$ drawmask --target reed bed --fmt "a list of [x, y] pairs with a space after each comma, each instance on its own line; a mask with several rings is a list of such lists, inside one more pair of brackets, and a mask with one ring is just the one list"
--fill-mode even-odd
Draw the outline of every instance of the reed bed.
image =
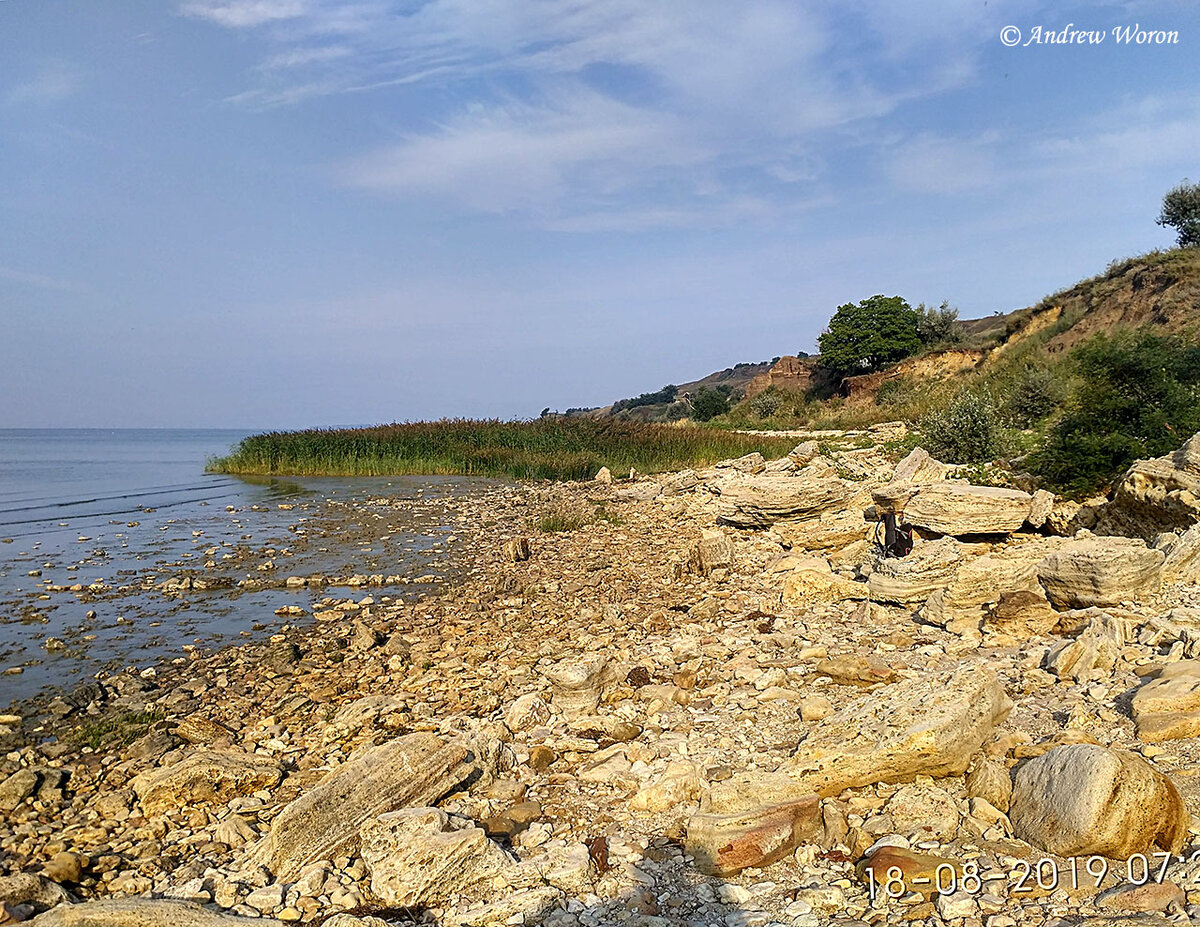
[[605, 465], [618, 477], [632, 469], [650, 473], [707, 465], [756, 451], [768, 457], [784, 456], [795, 442], [787, 439], [747, 435], [700, 427], [586, 419], [539, 419], [531, 421], [482, 421], [458, 419], [429, 422], [403, 423], [352, 429], [321, 429], [253, 435], [240, 442], [228, 456], [209, 461], [208, 472], [248, 475], [341, 476], [430, 475], [447, 474], [558, 480], [590, 479]]

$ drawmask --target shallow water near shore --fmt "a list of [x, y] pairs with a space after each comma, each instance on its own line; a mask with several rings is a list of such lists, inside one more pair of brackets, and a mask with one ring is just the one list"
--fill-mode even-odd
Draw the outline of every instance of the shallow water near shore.
[[[451, 477], [247, 480], [203, 473], [206, 460], [229, 449], [245, 433], [213, 430], [20, 430], [0, 431], [0, 705], [74, 687], [100, 671], [148, 667], [196, 648], [210, 649], [235, 640], [261, 637], [310, 619], [314, 603], [327, 596], [417, 596], [436, 582], [437, 563], [453, 543], [453, 499], [488, 481]], [[284, 587], [285, 576], [357, 577], [353, 586]], [[364, 584], [367, 575], [383, 576], [388, 585]], [[162, 585], [181, 582], [190, 588], [168, 590]], [[276, 610], [291, 606], [292, 615], [275, 615]]]

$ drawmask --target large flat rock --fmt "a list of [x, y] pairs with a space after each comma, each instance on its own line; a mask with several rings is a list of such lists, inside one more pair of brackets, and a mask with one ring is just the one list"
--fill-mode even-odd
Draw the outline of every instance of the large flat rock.
[[1189, 527], [1200, 518], [1200, 434], [1196, 434], [1175, 451], [1162, 457], [1135, 461], [1124, 475], [1110, 504], [1105, 507], [1104, 518], [1132, 533], [1148, 537], [1160, 531]]
[[955, 536], [978, 534], [1008, 534], [1020, 528], [1031, 514], [1032, 496], [1019, 490], [996, 487], [978, 486], [952, 481], [943, 481], [923, 486], [903, 506], [902, 519], [907, 524], [943, 534]]
[[835, 476], [819, 476], [802, 473], [794, 476], [765, 474], [721, 483], [717, 509], [718, 519], [722, 523], [741, 528], [766, 528], [781, 520], [811, 517], [830, 510], [843, 508], [854, 494], [856, 488]]
[[429, 733], [413, 733], [365, 750], [334, 770], [321, 783], [286, 806], [275, 819], [260, 851], [261, 861], [282, 881], [294, 880], [306, 865], [320, 859], [331, 859], [358, 850], [361, 828], [381, 815], [408, 806], [430, 805], [479, 772], [473, 753], [459, 742], [446, 742]]
[[278, 785], [282, 778], [282, 772], [276, 760], [252, 754], [204, 750], [195, 753], [172, 765], [151, 770], [134, 778], [131, 784], [147, 813], [157, 815], [191, 804], [225, 804], [234, 798]]
[[1109, 606], [1155, 594], [1159, 590], [1164, 554], [1137, 539], [1121, 537], [1085, 537], [1069, 541], [1043, 559], [1037, 566], [1038, 577], [1050, 601], [1058, 608]]
[[952, 538], [942, 538], [934, 541], [919, 543], [908, 556], [883, 558], [876, 563], [868, 580], [871, 600], [896, 604], [922, 603], [933, 593], [946, 587], [953, 579], [964, 560], [965, 546]]
[[846, 788], [882, 782], [906, 782], [921, 774], [935, 777], [962, 774], [998, 722], [1004, 718], [1013, 705], [994, 675], [982, 666], [967, 666], [951, 674], [910, 680], [867, 695], [816, 724], [780, 769], [804, 788], [829, 797]]

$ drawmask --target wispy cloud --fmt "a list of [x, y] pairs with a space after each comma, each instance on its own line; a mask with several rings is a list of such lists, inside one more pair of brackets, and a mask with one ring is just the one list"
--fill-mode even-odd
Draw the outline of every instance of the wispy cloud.
[[72, 96], [81, 89], [83, 82], [82, 72], [70, 62], [59, 59], [45, 59], [38, 64], [32, 76], [9, 89], [4, 98], [10, 104], [24, 104], [47, 105], [59, 102]]
[[69, 281], [57, 279], [46, 275], [24, 271], [0, 265], [0, 279], [23, 285], [44, 289], [63, 291], [74, 291], [79, 289], [79, 285]]
[[183, 4], [181, 10], [185, 15], [210, 21], [229, 28], [251, 28], [303, 16], [313, 11], [304, 0], [226, 0], [222, 2], [211, 0], [195, 0]]
[[[397, 119], [394, 142], [349, 159], [335, 170], [341, 183], [386, 194], [443, 198], [471, 211], [524, 213], [554, 227], [606, 227], [625, 211], [630, 229], [658, 220], [672, 225], [705, 210], [724, 216], [745, 215], [748, 205], [818, 197], [824, 163], [811, 152], [856, 124], [885, 117], [907, 102], [972, 81], [974, 55], [991, 34], [992, 10], [967, 0], [934, 0], [940, 14], [932, 27], [917, 30], [885, 0], [820, 0], [802, 5], [786, 0], [748, 0], [733, 6], [722, 0], [431, 0], [187, 0], [182, 11], [233, 30], [259, 30], [267, 49], [248, 86], [230, 101], [251, 108], [294, 105], [319, 97], [425, 84], [438, 92], [419, 95], [418, 121]], [[948, 46], [946, 31], [954, 32], [955, 54], [930, 54], [931, 45]], [[863, 68], [864, 50], [886, 63], [879, 69]]]

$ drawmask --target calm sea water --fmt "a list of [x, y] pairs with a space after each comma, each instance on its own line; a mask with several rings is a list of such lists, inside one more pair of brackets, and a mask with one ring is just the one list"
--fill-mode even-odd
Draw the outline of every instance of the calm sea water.
[[[388, 507], [357, 519], [353, 506], [328, 515], [329, 499], [353, 503], [377, 495], [426, 500], [452, 497], [471, 490], [471, 481], [438, 477], [364, 480], [247, 480], [203, 473], [207, 460], [227, 452], [246, 433], [226, 430], [0, 429], [0, 707], [50, 689], [69, 690], [100, 670], [146, 667], [161, 659], [181, 656], [184, 646], [213, 647], [237, 638], [273, 633], [284, 621], [273, 614], [280, 605], [298, 605], [310, 611], [314, 597], [330, 592], [274, 589], [243, 593], [224, 590], [170, 597], [144, 587], [182, 572], [239, 579], [257, 575], [242, 553], [266, 551], [280, 563], [278, 575], [351, 572], [403, 574], [427, 569], [444, 547], [453, 525], [429, 518], [412, 522]], [[68, 587], [95, 583], [117, 590], [91, 599]]]

